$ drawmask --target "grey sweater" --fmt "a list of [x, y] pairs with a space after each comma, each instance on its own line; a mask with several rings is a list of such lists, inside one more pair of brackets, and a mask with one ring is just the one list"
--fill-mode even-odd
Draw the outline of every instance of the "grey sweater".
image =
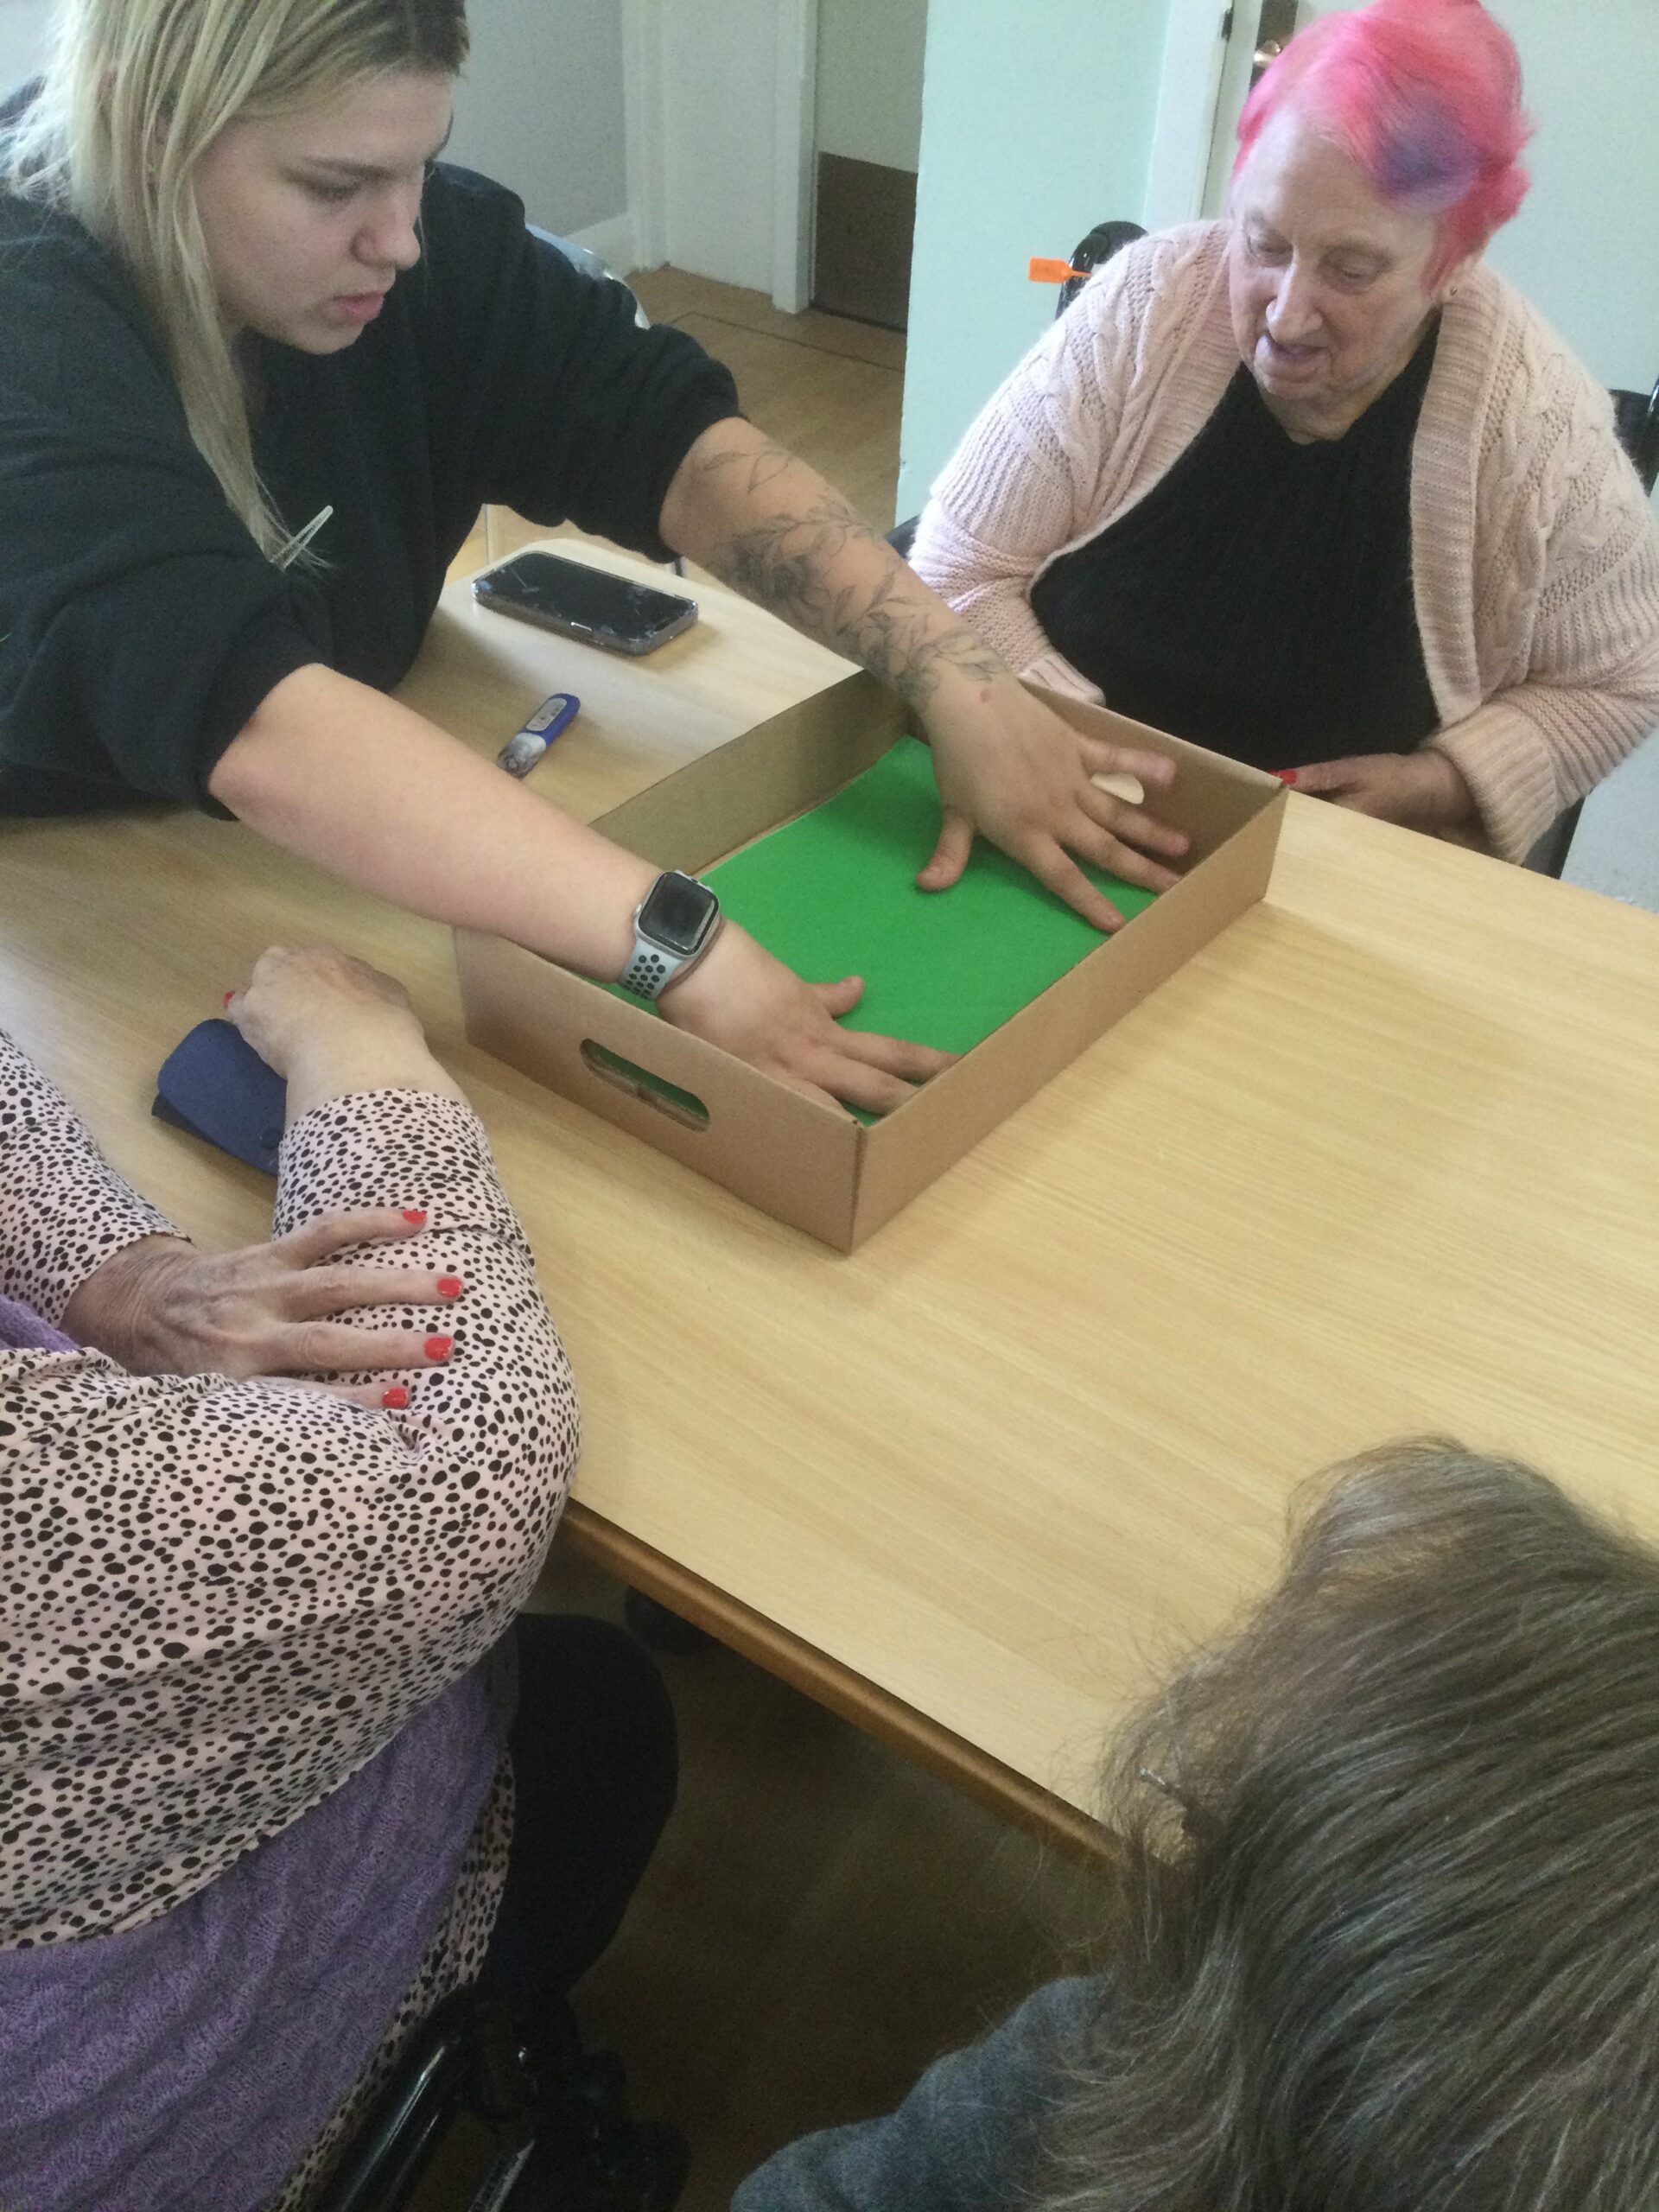
[[1099, 1999], [1099, 1984], [1093, 1980], [1071, 1979], [1047, 1984], [981, 2042], [933, 2064], [897, 2111], [882, 2119], [830, 2129], [806, 2137], [777, 2154], [740, 2186], [731, 2212], [1011, 2212], [1030, 2176], [1045, 2122], [1062, 2099], [1065, 2061], [1076, 2051]]

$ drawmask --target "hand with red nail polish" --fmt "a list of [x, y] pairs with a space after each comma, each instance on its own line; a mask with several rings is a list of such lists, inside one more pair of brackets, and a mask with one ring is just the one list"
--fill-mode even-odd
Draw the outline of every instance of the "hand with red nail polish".
[[[448, 1255], [415, 1265], [415, 1253], [365, 1255], [362, 1247], [413, 1245], [431, 1225], [426, 1206], [402, 1205], [337, 1211], [263, 1245], [213, 1256], [171, 1235], [142, 1238], [114, 1255], [79, 1286], [63, 1318], [78, 1338], [139, 1374], [219, 1374], [236, 1379], [327, 1377], [356, 1371], [416, 1370], [448, 1359], [454, 1339], [429, 1335], [417, 1310], [453, 1305], [465, 1285]], [[330, 947], [272, 948], [259, 957], [245, 986], [225, 994], [227, 1018], [288, 1084], [288, 1121], [359, 1091], [394, 1090], [466, 1102], [457, 1086], [433, 1058], [405, 990], [394, 980]], [[388, 1386], [362, 1382], [323, 1386], [372, 1408]]]
[[1471, 788], [1449, 754], [1430, 744], [1408, 753], [1382, 753], [1349, 757], [1305, 765], [1296, 772], [1296, 786], [1303, 794], [1323, 798], [1351, 810], [1463, 842], [1477, 830], [1478, 811]]
[[[327, 1215], [270, 1243], [223, 1255], [205, 1255], [178, 1236], [143, 1238], [114, 1255], [79, 1287], [63, 1319], [80, 1342], [109, 1354], [134, 1373], [216, 1373], [238, 1377], [340, 1374], [354, 1370], [407, 1370], [448, 1357], [453, 1341], [403, 1320], [375, 1319], [376, 1310], [445, 1306], [462, 1294], [461, 1277], [404, 1262], [395, 1250], [419, 1234], [403, 1209], [357, 1209]], [[392, 1246], [383, 1261], [361, 1257], [365, 1247]]]

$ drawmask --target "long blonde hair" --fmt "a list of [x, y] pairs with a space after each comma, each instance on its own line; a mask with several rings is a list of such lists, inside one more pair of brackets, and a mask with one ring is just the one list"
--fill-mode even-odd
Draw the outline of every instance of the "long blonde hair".
[[164, 344], [194, 441], [261, 550], [280, 566], [293, 559], [296, 543], [271, 505], [256, 468], [246, 397], [214, 283], [196, 203], [194, 179], [202, 156], [228, 125], [326, 103], [364, 79], [402, 67], [455, 74], [467, 56], [466, 0], [57, 0], [42, 88], [0, 156], [10, 189], [73, 215], [124, 264]]

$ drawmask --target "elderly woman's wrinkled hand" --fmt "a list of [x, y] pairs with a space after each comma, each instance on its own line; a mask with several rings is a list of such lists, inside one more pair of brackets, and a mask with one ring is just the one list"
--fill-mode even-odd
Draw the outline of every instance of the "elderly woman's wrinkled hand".
[[1414, 753], [1363, 755], [1314, 764], [1295, 771], [1295, 789], [1357, 811], [1421, 830], [1455, 837], [1472, 828], [1477, 819], [1476, 804], [1466, 781], [1447, 754], [1434, 747], [1427, 747]]
[[[115, 1253], [78, 1287], [61, 1316], [66, 1332], [137, 1374], [216, 1374], [237, 1379], [300, 1380], [373, 1407], [385, 1402], [384, 1387], [309, 1380], [356, 1371], [419, 1370], [447, 1359], [454, 1340], [433, 1317], [396, 1319], [386, 1309], [452, 1308], [464, 1285], [446, 1265], [365, 1264], [362, 1247], [399, 1244], [423, 1235], [428, 1218], [415, 1192], [407, 1212], [395, 1206], [334, 1212], [270, 1242], [220, 1255], [201, 1253], [185, 1238], [164, 1234], [141, 1239]], [[458, 1099], [462, 1094], [431, 1056], [408, 995], [395, 980], [328, 945], [266, 950], [244, 989], [226, 995], [227, 1016], [287, 1082], [289, 1123], [326, 1101], [365, 1090], [407, 1088]]]
[[940, 691], [924, 715], [944, 812], [939, 841], [917, 880], [925, 890], [943, 891], [957, 882], [967, 864], [976, 833], [987, 837], [1098, 929], [1114, 931], [1125, 918], [1082, 871], [1081, 861], [1111, 872], [1128, 882], [1158, 892], [1179, 880], [1167, 862], [1184, 858], [1190, 841], [1149, 811], [1094, 785], [1093, 775], [1131, 775], [1151, 794], [1168, 790], [1174, 766], [1163, 754], [1086, 736], [1009, 677]]
[[288, 1124], [322, 1102], [358, 1090], [407, 1088], [461, 1099], [461, 1089], [433, 1058], [408, 994], [397, 980], [328, 944], [296, 948], [271, 946], [257, 961], [247, 985], [226, 996], [226, 1014], [261, 1056], [286, 1079]]
[[[421, 1235], [425, 1216], [415, 1208], [356, 1211], [327, 1216], [275, 1241], [220, 1255], [206, 1255], [180, 1237], [145, 1237], [113, 1255], [78, 1287], [62, 1317], [66, 1332], [137, 1374], [220, 1374], [240, 1379], [424, 1369], [447, 1355], [448, 1341], [433, 1318], [416, 1325], [363, 1326], [345, 1317], [388, 1306], [453, 1309], [464, 1287], [454, 1274], [429, 1266], [337, 1264], [340, 1254], [369, 1243], [394, 1245]], [[342, 1393], [378, 1406], [383, 1395], [378, 1387], [354, 1386]]]
[[248, 983], [226, 1001], [226, 1014], [264, 1060], [287, 1078], [299, 1062], [327, 1046], [331, 1052], [349, 1051], [357, 1058], [386, 1052], [389, 1045], [425, 1058], [423, 1032], [405, 990], [398, 981], [328, 944], [300, 947], [272, 946], [257, 960]]

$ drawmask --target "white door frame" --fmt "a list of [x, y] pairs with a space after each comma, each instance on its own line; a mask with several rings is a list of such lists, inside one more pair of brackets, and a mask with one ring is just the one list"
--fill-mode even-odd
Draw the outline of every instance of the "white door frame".
[[[798, 313], [810, 303], [816, 147], [818, 0], [775, 0], [774, 111], [771, 118], [755, 118], [756, 129], [772, 128], [773, 194], [770, 287], [774, 304], [785, 313]], [[664, 262], [668, 233], [664, 152], [665, 85], [664, 66], [664, 10], [672, 0], [622, 0], [626, 186], [637, 268], [651, 269]]]
[[[1170, 0], [1141, 220], [1148, 231], [1195, 219], [1201, 213], [1225, 51], [1226, 0]], [[1253, 7], [1257, 0], [1236, 0], [1239, 8]]]
[[664, 149], [664, 44], [663, 0], [621, 0], [625, 120], [625, 182], [634, 244], [632, 267], [649, 270], [662, 265], [666, 257], [666, 214]]
[[772, 304], [785, 314], [804, 312], [810, 301], [817, 127], [817, 81], [819, 0], [778, 0], [772, 279]]

